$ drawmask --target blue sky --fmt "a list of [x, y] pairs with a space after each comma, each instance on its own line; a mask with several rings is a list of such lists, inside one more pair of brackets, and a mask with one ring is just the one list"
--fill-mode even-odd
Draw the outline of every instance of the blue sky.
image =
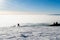
[[[45, 14], [60, 14], [60, 0], [2, 0], [6, 2], [3, 2], [3, 4], [2, 9], [0, 4], [0, 10], [1, 10], [4, 11], [2, 10], [7, 11], [18, 11], [22, 12], [20, 11], [25, 12], [36, 12], [38, 14], [43, 14], [41, 13]], [[38, 13], [39, 11], [40, 13]]]

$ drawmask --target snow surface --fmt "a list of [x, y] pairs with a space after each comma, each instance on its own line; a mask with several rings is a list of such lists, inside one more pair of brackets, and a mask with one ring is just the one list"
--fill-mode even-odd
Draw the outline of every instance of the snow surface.
[[41, 26], [39, 27], [6, 27], [2, 28], [1, 26], [0, 30], [0, 40], [60, 40], [60, 27], [51, 27]]

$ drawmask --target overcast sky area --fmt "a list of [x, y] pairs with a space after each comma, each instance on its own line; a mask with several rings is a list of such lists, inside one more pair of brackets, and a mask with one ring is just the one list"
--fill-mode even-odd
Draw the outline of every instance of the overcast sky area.
[[4, 26], [9, 25], [7, 26], [12, 25], [14, 25], [18, 23], [52, 23], [57, 21], [60, 22], [60, 0], [0, 0], [0, 26]]

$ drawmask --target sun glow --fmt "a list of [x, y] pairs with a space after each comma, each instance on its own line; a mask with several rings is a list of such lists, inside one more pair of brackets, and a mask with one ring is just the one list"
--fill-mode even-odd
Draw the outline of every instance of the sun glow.
[[5, 0], [0, 0], [0, 2], [3, 2]]
[[0, 0], [0, 7], [4, 6], [4, 4], [6, 0]]
[[5, 2], [5, 0], [0, 0], [0, 2], [1, 4]]

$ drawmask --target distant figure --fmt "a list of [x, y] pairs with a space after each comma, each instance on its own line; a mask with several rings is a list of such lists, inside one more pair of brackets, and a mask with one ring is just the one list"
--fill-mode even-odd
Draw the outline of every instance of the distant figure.
[[60, 23], [56, 22], [55, 22], [52, 24], [48, 26], [60, 26]]
[[58, 24], [58, 22], [55, 23]]
[[17, 26], [20, 27], [20, 24], [18, 22]]

